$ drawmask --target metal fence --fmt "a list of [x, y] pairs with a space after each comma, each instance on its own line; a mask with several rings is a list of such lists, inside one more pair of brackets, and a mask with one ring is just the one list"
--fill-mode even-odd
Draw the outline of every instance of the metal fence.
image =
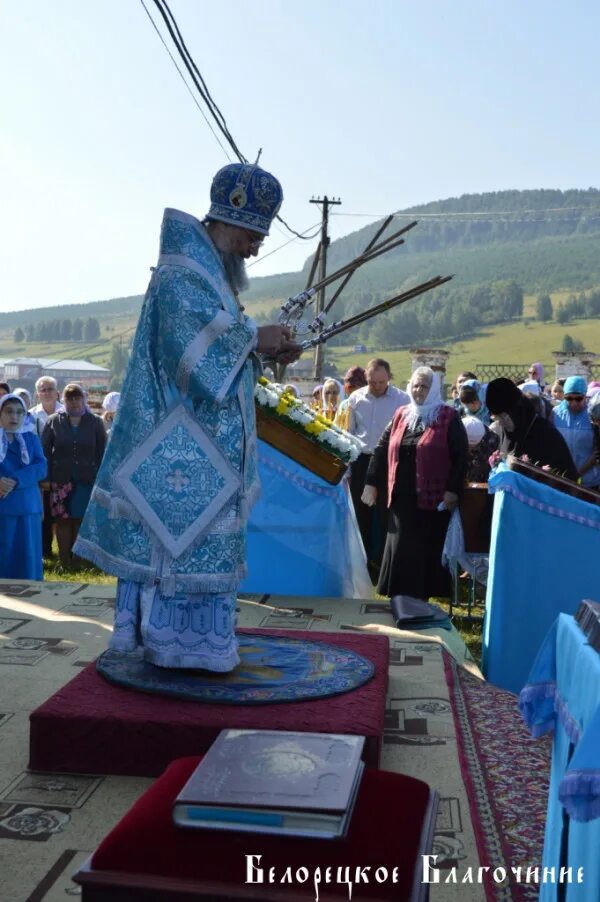
[[[502, 377], [512, 379], [528, 379], [527, 372], [531, 363], [520, 364], [484, 363], [477, 363], [474, 370], [477, 375], [480, 382], [488, 382], [494, 379]], [[554, 365], [543, 364], [546, 375], [554, 371]]]
[[[477, 375], [480, 382], [486, 383], [496, 378], [503, 377], [511, 379], [528, 379], [527, 372], [531, 364], [515, 364], [477, 363], [474, 370]], [[554, 361], [551, 363], [543, 363], [544, 370], [545, 382], [554, 382], [556, 365]], [[600, 363], [595, 363], [590, 366], [591, 374], [594, 379], [600, 379]]]

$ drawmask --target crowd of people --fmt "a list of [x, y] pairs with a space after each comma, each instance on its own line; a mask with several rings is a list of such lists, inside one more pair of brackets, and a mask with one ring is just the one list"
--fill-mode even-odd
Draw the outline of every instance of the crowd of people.
[[27, 389], [16, 387], [13, 391], [7, 383], [0, 383], [0, 577], [42, 580], [44, 560], [54, 557], [53, 543], [56, 538], [59, 567], [66, 571], [77, 568], [80, 563], [74, 556], [72, 549], [90, 497], [118, 405], [119, 393], [110, 391], [103, 400], [101, 417], [90, 409], [85, 389], [77, 383], [66, 384], [61, 397], [55, 378], [43, 375], [35, 384], [35, 405]]
[[[364, 368], [353, 366], [346, 374], [342, 384], [330, 378], [311, 391], [311, 405], [362, 440], [363, 452], [350, 469], [350, 491], [372, 578], [381, 595], [410, 595], [415, 597], [448, 596], [450, 589], [449, 572], [441, 566], [442, 550], [450, 516], [466, 484], [486, 484], [494, 452], [511, 453], [600, 492], [600, 383], [576, 375], [546, 385], [542, 364], [534, 362], [521, 379], [496, 378], [484, 386], [473, 371], [460, 372], [451, 388], [450, 401], [442, 400], [438, 374], [426, 367], [415, 370], [405, 392], [392, 385], [389, 363], [377, 357]], [[491, 506], [481, 525], [489, 534]]]
[[[382, 595], [445, 596], [450, 592], [449, 572], [441, 566], [441, 553], [450, 515], [467, 483], [487, 483], [493, 452], [513, 453], [600, 492], [600, 383], [576, 375], [546, 385], [542, 365], [534, 362], [520, 381], [500, 377], [483, 386], [473, 371], [460, 372], [451, 388], [450, 401], [443, 401], [438, 374], [423, 366], [414, 371], [405, 391], [394, 386], [388, 361], [376, 357], [364, 367], [352, 366], [340, 381], [330, 377], [310, 391], [309, 405], [361, 440], [364, 449], [349, 471], [350, 494], [373, 581]], [[42, 579], [42, 558], [53, 558], [56, 539], [59, 567], [67, 571], [81, 565], [73, 549], [119, 405], [119, 392], [109, 392], [102, 401], [101, 413], [91, 411], [84, 388], [76, 383], [68, 384], [60, 395], [55, 378], [42, 376], [35, 385], [35, 399], [23, 388], [0, 384], [0, 577]], [[300, 386], [289, 382], [285, 389], [301, 398]]]
[[[445, 596], [450, 592], [449, 572], [441, 566], [441, 553], [450, 515], [467, 483], [487, 483], [493, 452], [513, 453], [600, 492], [600, 383], [576, 375], [546, 385], [542, 365], [534, 362], [521, 380], [498, 378], [483, 386], [473, 371], [460, 372], [451, 388], [450, 401], [443, 401], [438, 374], [426, 367], [415, 370], [405, 392], [393, 385], [389, 362], [377, 357], [364, 367], [351, 366], [341, 382], [331, 377], [313, 388], [307, 401], [312, 407], [361, 440], [363, 451], [349, 470], [350, 494], [373, 581], [382, 595]], [[73, 549], [119, 405], [119, 392], [110, 392], [103, 398], [101, 415], [91, 411], [84, 388], [76, 383], [67, 385], [60, 396], [55, 378], [42, 376], [35, 385], [35, 403], [26, 389], [0, 384], [0, 577], [42, 579], [42, 558], [53, 558], [56, 539], [59, 569], [70, 570], [81, 565]], [[300, 387], [290, 382], [285, 388], [300, 398]]]

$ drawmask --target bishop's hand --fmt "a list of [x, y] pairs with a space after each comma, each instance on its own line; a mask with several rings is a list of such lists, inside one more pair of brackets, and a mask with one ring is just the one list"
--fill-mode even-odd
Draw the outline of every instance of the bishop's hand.
[[269, 325], [259, 327], [257, 349], [258, 353], [275, 359], [279, 362], [286, 364], [292, 363], [300, 357], [302, 353], [302, 347], [292, 340], [292, 334], [290, 328], [284, 325]]

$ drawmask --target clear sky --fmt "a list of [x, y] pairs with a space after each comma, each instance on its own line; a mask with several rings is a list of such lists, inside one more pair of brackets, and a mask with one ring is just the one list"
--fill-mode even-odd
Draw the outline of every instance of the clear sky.
[[[599, 185], [600, 4], [595, 0], [420, 0], [169, 0], [189, 48], [243, 153], [252, 160], [262, 146], [261, 164], [279, 176], [286, 194], [281, 215], [299, 232], [319, 222], [319, 208], [308, 203], [312, 195], [340, 196], [343, 202], [330, 222], [333, 239], [364, 225], [371, 219], [350, 214], [382, 215], [407, 206], [460, 194], [516, 188], [585, 188]], [[172, 205], [201, 217], [207, 210], [211, 177], [227, 160], [190, 97], [138, 0], [0, 0], [0, 205], [0, 311], [94, 300], [143, 293], [156, 256], [162, 208]], [[258, 275], [299, 269], [317, 242], [295, 241], [267, 257], [290, 237], [279, 224], [265, 245], [263, 259], [249, 271]], [[152, 0], [145, 0], [156, 21], [160, 21]]]

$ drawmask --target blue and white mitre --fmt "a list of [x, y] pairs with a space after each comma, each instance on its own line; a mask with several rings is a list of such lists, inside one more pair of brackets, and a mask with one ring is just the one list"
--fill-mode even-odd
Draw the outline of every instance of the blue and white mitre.
[[278, 180], [271, 174], [256, 165], [236, 163], [223, 167], [214, 177], [210, 190], [211, 205], [207, 217], [231, 225], [244, 227], [268, 236], [271, 222], [279, 211], [283, 198], [282, 188]]

